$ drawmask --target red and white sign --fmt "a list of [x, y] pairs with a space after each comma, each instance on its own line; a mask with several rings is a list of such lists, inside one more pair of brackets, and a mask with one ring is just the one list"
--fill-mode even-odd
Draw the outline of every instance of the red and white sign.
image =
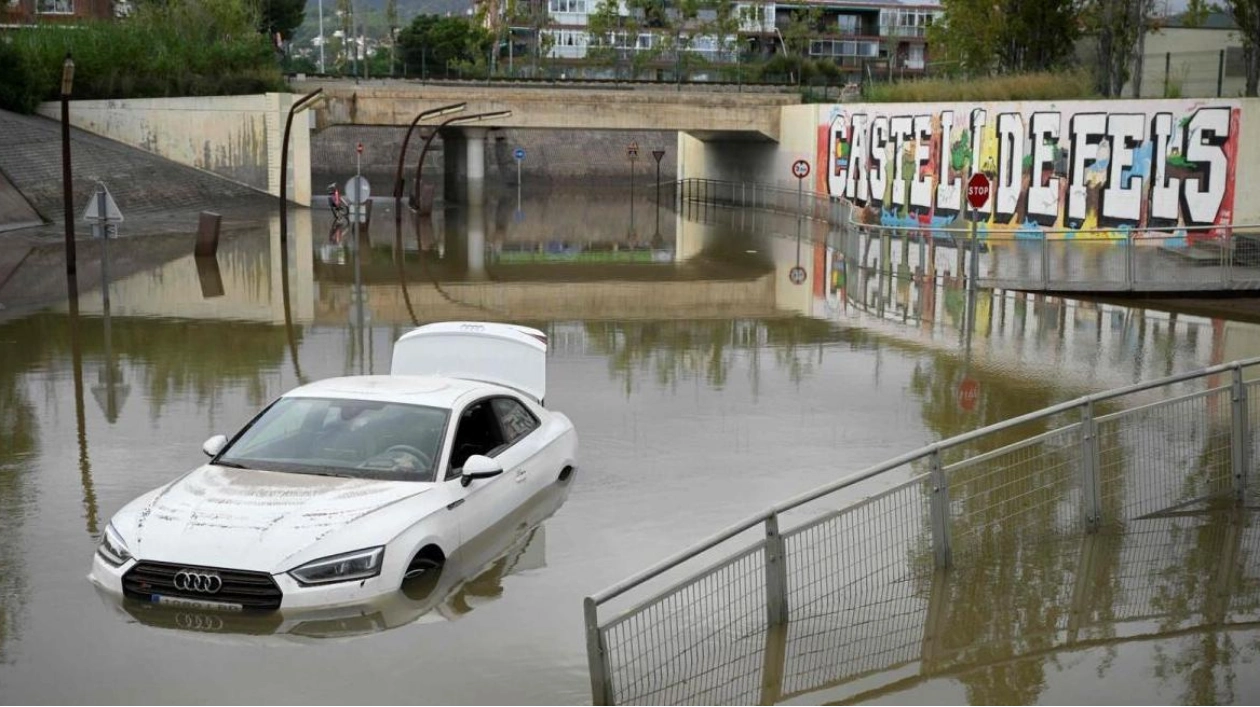
[[990, 181], [986, 175], [978, 172], [973, 175], [968, 182], [967, 189], [967, 199], [972, 208], [979, 209], [983, 207], [989, 200], [991, 191], [991, 185]]
[[962, 410], [970, 412], [974, 410], [977, 402], [979, 390], [979, 383], [974, 379], [968, 377], [963, 380], [958, 389], [957, 396], [959, 406]]
[[803, 179], [809, 176], [810, 172], [810, 165], [807, 161], [802, 159], [794, 162], [792, 166], [792, 174], [799, 179]]

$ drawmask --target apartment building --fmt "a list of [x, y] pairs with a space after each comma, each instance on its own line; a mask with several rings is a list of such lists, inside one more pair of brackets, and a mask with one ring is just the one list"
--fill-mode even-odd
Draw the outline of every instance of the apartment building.
[[0, 0], [0, 26], [20, 26], [41, 23], [57, 23], [70, 24], [90, 19], [108, 19], [130, 11], [130, 2], [115, 0]]
[[[700, 9], [698, 16], [682, 21], [674, 3], [666, 0], [665, 12], [671, 21], [654, 26], [639, 10], [629, 8], [624, 0], [617, 0], [618, 29], [605, 37], [594, 37], [589, 29], [591, 17], [599, 11], [600, 0], [538, 0], [546, 3], [546, 22], [537, 27], [513, 26], [514, 50], [520, 55], [542, 50], [549, 59], [580, 65], [587, 61], [595, 47], [611, 48], [624, 56], [650, 52], [662, 64], [677, 60], [679, 54], [690, 53], [717, 64], [764, 60], [778, 53], [806, 52], [810, 58], [831, 61], [851, 73], [895, 70], [901, 74], [921, 72], [927, 67], [927, 28], [943, 13], [939, 1], [901, 2], [897, 0], [748, 0], [734, 3], [732, 14], [722, 23], [712, 7]], [[502, 4], [483, 5], [490, 24]]]

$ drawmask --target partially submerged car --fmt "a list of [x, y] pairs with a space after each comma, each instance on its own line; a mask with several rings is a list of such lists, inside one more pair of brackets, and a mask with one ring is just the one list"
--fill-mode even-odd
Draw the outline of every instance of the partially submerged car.
[[546, 408], [546, 336], [536, 329], [497, 323], [453, 322], [427, 325], [408, 332], [395, 343], [390, 375], [332, 378], [296, 388], [270, 404], [230, 440], [218, 434], [203, 445], [209, 463], [130, 502], [111, 519], [94, 557], [90, 578], [104, 590], [133, 599], [189, 608], [262, 611], [357, 605], [399, 592], [405, 580], [439, 569], [450, 554], [491, 527], [549, 485], [572, 474], [576, 463], [577, 435], [569, 418]]
[[509, 575], [545, 567], [545, 521], [563, 505], [569, 493], [573, 476], [547, 487], [478, 538], [466, 543], [448, 557], [442, 568], [403, 581], [402, 590], [365, 604], [288, 611], [256, 612], [227, 612], [166, 605], [149, 601], [117, 601], [113, 595], [98, 589], [104, 602], [123, 616], [138, 623], [160, 629], [211, 634], [230, 644], [239, 636], [278, 636], [284, 643], [353, 638], [411, 625], [459, 620], [480, 605], [497, 600], [504, 592], [504, 581]]

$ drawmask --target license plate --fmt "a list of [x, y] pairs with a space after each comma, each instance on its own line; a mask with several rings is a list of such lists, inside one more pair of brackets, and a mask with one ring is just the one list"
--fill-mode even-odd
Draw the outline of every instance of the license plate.
[[153, 602], [168, 606], [226, 611], [243, 611], [243, 605], [234, 603], [192, 599], [154, 594], [150, 596]]

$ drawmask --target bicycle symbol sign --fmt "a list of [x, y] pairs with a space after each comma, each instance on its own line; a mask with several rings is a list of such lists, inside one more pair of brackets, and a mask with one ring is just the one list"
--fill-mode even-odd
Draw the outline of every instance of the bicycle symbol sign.
[[810, 166], [808, 162], [802, 159], [794, 162], [792, 166], [792, 174], [799, 179], [805, 179], [810, 173]]

